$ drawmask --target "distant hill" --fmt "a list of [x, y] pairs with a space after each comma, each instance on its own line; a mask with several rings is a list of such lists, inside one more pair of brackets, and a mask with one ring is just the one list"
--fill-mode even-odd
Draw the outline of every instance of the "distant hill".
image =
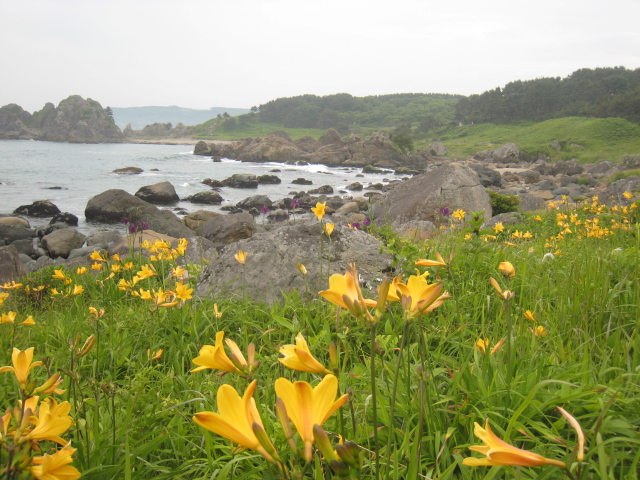
[[130, 123], [132, 129], [139, 130], [148, 125], [156, 123], [170, 123], [174, 125], [181, 123], [187, 126], [197, 125], [223, 114], [226, 112], [231, 116], [235, 116], [250, 112], [249, 109], [237, 108], [213, 107], [207, 110], [201, 109], [192, 109], [173, 106], [162, 107], [160, 106], [150, 106], [148, 107], [112, 107], [113, 115], [116, 125], [123, 129]]

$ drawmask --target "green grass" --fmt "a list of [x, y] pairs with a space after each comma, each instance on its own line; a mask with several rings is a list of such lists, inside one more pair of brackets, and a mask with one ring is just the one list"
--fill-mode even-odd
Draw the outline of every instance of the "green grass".
[[246, 123], [240, 123], [232, 130], [228, 130], [221, 126], [218, 119], [213, 119], [195, 127], [197, 129], [192, 138], [207, 140], [237, 140], [249, 137], [266, 137], [270, 133], [277, 130], [286, 131], [290, 136], [294, 140], [307, 136], [317, 139], [325, 133], [325, 130], [308, 128], [285, 128], [279, 125], [254, 121]]
[[[15, 322], [0, 323], [0, 365], [11, 365], [11, 349], [35, 347], [34, 359], [46, 362], [30, 371], [29, 378], [37, 386], [55, 372], [62, 372], [65, 392], [55, 397], [70, 402], [74, 424], [60, 435], [77, 449], [73, 462], [86, 479], [211, 478], [278, 479], [278, 470], [254, 451], [236, 452], [230, 442], [196, 425], [191, 419], [196, 412], [217, 411], [216, 393], [222, 384], [230, 384], [242, 394], [249, 381], [235, 374], [207, 370], [190, 374], [202, 345], [213, 345], [218, 330], [237, 343], [246, 356], [249, 343], [254, 343], [259, 365], [250, 376], [258, 381], [254, 397], [266, 431], [289, 468], [290, 478], [332, 478], [331, 470], [317, 452], [309, 463], [300, 458], [301, 442], [295, 434], [296, 450], [291, 450], [276, 416], [274, 382], [280, 377], [318, 384], [322, 375], [290, 371], [278, 362], [278, 347], [293, 343], [298, 331], [304, 334], [312, 354], [324, 365], [332, 369], [328, 348], [336, 344], [335, 367], [341, 393], [349, 392], [349, 401], [323, 425], [333, 446], [339, 434], [362, 447], [362, 467], [358, 478], [427, 479], [563, 479], [558, 467], [470, 467], [462, 464], [463, 458], [483, 456], [467, 448], [482, 443], [474, 434], [474, 424], [490, 419], [493, 430], [508, 443], [571, 465], [571, 479], [636, 479], [640, 460], [640, 330], [638, 308], [640, 301], [640, 233], [637, 209], [613, 210], [589, 203], [584, 205], [565, 204], [499, 232], [481, 231], [478, 237], [459, 225], [426, 242], [399, 237], [388, 227], [374, 231], [394, 259], [395, 271], [406, 279], [415, 272], [415, 260], [442, 255], [449, 264], [446, 268], [420, 268], [431, 282], [439, 281], [452, 296], [433, 312], [416, 318], [406, 317], [399, 302], [390, 303], [375, 325], [375, 347], [371, 343], [372, 325], [318, 297], [302, 299], [296, 290], [271, 306], [227, 297], [189, 299], [180, 307], [158, 307], [131, 292], [176, 290], [176, 280], [170, 276], [173, 260], [152, 261], [135, 254], [132, 267], [109, 276], [109, 267], [126, 263], [110, 259], [102, 272], [80, 274], [73, 270], [64, 270], [68, 285], [50, 268], [30, 274], [0, 307], [0, 313], [16, 312]], [[12, 372], [0, 373], [0, 413], [16, 405], [22, 395]], [[555, 409], [561, 405], [580, 422], [586, 437], [585, 462], [575, 463], [576, 433]], [[140, 281], [133, 289], [118, 289], [120, 278], [130, 281], [142, 265], [153, 263], [158, 274]], [[0, 437], [0, 469], [20, 455], [9, 456], [14, 437]], [[491, 276], [516, 296], [505, 302], [490, 286]], [[503, 279], [497, 266], [507, 260], [514, 265], [516, 276]], [[77, 352], [92, 333], [98, 341], [84, 357]], [[252, 270], [250, 254], [244, 267], [237, 265], [239, 281]], [[490, 341], [486, 354], [476, 349], [476, 341], [486, 338]], [[19, 444], [25, 465], [29, 464], [28, 442]], [[190, 265], [192, 285], [203, 267]], [[535, 311], [536, 324], [523, 317], [526, 310]], [[39, 441], [44, 451], [53, 452], [53, 442]], [[83, 285], [84, 294], [71, 295], [73, 285]], [[103, 316], [91, 315], [89, 307], [106, 310]], [[37, 325], [19, 325], [30, 314]], [[533, 335], [538, 325], [548, 333], [545, 337]], [[159, 349], [165, 351], [157, 361], [148, 356]], [[505, 342], [496, 353], [488, 353], [502, 338]], [[529, 239], [512, 235], [517, 231], [532, 233]], [[374, 288], [364, 292], [368, 298], [378, 298]], [[216, 317], [213, 303], [224, 313]], [[370, 375], [373, 354], [375, 377]], [[50, 295], [53, 287], [62, 295]]]
[[[554, 160], [566, 160], [575, 158], [584, 163], [594, 163], [604, 159], [618, 163], [623, 155], [640, 154], [640, 126], [622, 119], [614, 118], [601, 119], [576, 117], [566, 117], [533, 124], [515, 125], [504, 125], [484, 124], [459, 126], [437, 132], [416, 146], [428, 145], [431, 140], [441, 140], [447, 148], [450, 156], [471, 156], [481, 150], [495, 149], [506, 143], [514, 142], [525, 156], [545, 155]], [[562, 151], [557, 151], [549, 146], [556, 139], [562, 146]]]

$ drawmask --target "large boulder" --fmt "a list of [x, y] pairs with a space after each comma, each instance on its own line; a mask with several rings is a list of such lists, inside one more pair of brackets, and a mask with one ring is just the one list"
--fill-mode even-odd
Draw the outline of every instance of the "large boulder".
[[180, 201], [173, 185], [169, 181], [165, 181], [151, 185], [141, 187], [135, 194], [135, 196], [149, 203], [160, 205], [170, 205]]
[[5, 225], [15, 225], [22, 226], [26, 228], [30, 228], [30, 226], [29, 222], [25, 219], [20, 217], [12, 216], [0, 216], [0, 224]]
[[493, 161], [497, 163], [511, 163], [519, 161], [520, 152], [516, 144], [512, 143], [508, 143], [504, 145], [493, 151], [492, 156]]
[[626, 192], [637, 193], [640, 189], [640, 176], [631, 176], [626, 178], [615, 181], [608, 186], [604, 192], [598, 194], [600, 201], [610, 206], [613, 205], [627, 205], [632, 203], [633, 199], [626, 199], [623, 194]]
[[25, 276], [27, 272], [24, 265], [20, 259], [18, 250], [13, 246], [0, 246], [0, 284], [4, 284], [9, 282], [16, 281]]
[[74, 228], [64, 228], [62, 229], [55, 230], [42, 238], [42, 245], [44, 249], [48, 251], [50, 257], [60, 257], [67, 258], [72, 250], [82, 247], [86, 237]]
[[29, 205], [23, 205], [15, 209], [13, 213], [17, 215], [26, 215], [41, 218], [52, 217], [57, 214], [62, 213], [58, 207], [48, 200], [40, 200], [33, 203]]
[[427, 148], [427, 152], [429, 155], [436, 156], [443, 156], [447, 155], [448, 152], [446, 148], [442, 142], [437, 141], [432, 143]]
[[256, 227], [254, 218], [250, 213], [238, 213], [226, 215], [222, 215], [212, 218], [201, 225], [199, 235], [211, 241], [218, 248], [237, 241], [251, 237], [255, 233]]
[[0, 240], [3, 240], [7, 245], [17, 240], [26, 239], [30, 239], [34, 237], [36, 233], [34, 229], [27, 228], [22, 225], [16, 224], [4, 224], [0, 223]]
[[250, 174], [235, 174], [222, 181], [222, 185], [227, 187], [234, 188], [238, 188], [253, 189], [258, 187], [258, 180], [256, 175]]
[[436, 168], [426, 173], [411, 178], [399, 184], [384, 197], [381, 202], [381, 208], [376, 208], [376, 223], [391, 223], [398, 226], [413, 220], [426, 220], [435, 222], [438, 218], [441, 207], [446, 207], [452, 210], [462, 209], [467, 212], [483, 210], [486, 219], [491, 218], [492, 210], [490, 198], [475, 172], [467, 166], [456, 163], [449, 163]]
[[[209, 263], [201, 276], [195, 293], [200, 296], [213, 295], [226, 295], [245, 296], [258, 302], [274, 302], [282, 299], [282, 293], [297, 289], [303, 297], [317, 298], [317, 291], [328, 288], [328, 277], [333, 273], [344, 273], [350, 263], [356, 263], [359, 273], [370, 285], [375, 283], [391, 269], [392, 255], [380, 252], [383, 244], [365, 232], [336, 225], [330, 241], [324, 236], [321, 246], [322, 226], [314, 219], [309, 221], [283, 226], [238, 242], [223, 249], [218, 256]], [[249, 252], [244, 267], [238, 263], [234, 257], [238, 250]], [[297, 267], [298, 262], [305, 265], [308, 273], [305, 280]], [[366, 296], [375, 298], [376, 294], [364, 291]]]
[[204, 223], [212, 218], [216, 217], [220, 215], [220, 213], [212, 211], [206, 210], [197, 210], [186, 215], [182, 220], [184, 224], [192, 230], [198, 230]]
[[221, 204], [223, 200], [219, 193], [215, 192], [198, 192], [194, 194], [186, 197], [182, 200], [197, 204], [212, 205], [217, 205]]
[[143, 221], [147, 223], [150, 229], [179, 238], [193, 235], [192, 231], [182, 223], [174, 213], [168, 210], [161, 210], [121, 189], [111, 189], [93, 197], [88, 201], [85, 211], [86, 220], [90, 222], [107, 223], [118, 223], [126, 219], [133, 221]]

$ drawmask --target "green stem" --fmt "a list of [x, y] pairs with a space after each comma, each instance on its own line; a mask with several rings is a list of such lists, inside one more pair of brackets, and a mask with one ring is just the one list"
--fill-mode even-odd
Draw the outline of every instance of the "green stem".
[[[390, 452], [391, 448], [391, 442], [395, 437], [394, 432], [395, 432], [393, 424], [394, 423], [395, 405], [397, 393], [397, 389], [400, 367], [407, 335], [409, 322], [405, 320], [403, 328], [402, 338], [400, 343], [399, 352], [394, 373], [391, 401], [390, 400], [389, 425], [388, 438], [386, 448], [386, 452]], [[383, 476], [383, 478], [387, 478], [387, 471], [388, 463]], [[409, 395], [411, 391], [407, 390], [407, 394]]]
[[379, 480], [379, 465], [380, 467], [379, 452], [378, 423], [377, 416], [377, 406], [376, 383], [375, 358], [376, 323], [372, 323], [371, 326], [370, 362], [371, 374], [372, 413], [373, 415], [373, 431], [374, 443], [373, 450], [375, 457], [375, 479]]

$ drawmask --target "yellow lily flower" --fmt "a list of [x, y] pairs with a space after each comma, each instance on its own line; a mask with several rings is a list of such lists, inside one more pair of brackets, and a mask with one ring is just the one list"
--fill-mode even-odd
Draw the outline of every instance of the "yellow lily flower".
[[153, 265], [145, 265], [141, 267], [141, 270], [137, 272], [137, 276], [141, 279], [146, 279], [151, 277], [157, 275], [157, 274]]
[[319, 295], [323, 297], [332, 303], [348, 310], [356, 316], [360, 316], [364, 312], [364, 308], [373, 307], [377, 307], [377, 302], [369, 299], [363, 299], [364, 305], [360, 304], [357, 284], [351, 271], [347, 270], [344, 275], [334, 274], [329, 278], [329, 289], [319, 292]]
[[503, 276], [508, 277], [514, 277], [516, 274], [515, 268], [513, 266], [510, 262], [501, 262], [499, 265], [498, 269], [502, 272]]
[[538, 325], [533, 332], [536, 337], [541, 338], [542, 338], [548, 335], [549, 331], [545, 329], [545, 327], [541, 325]]
[[500, 233], [504, 231], [504, 227], [501, 221], [495, 224], [497, 225], [492, 226], [495, 233]]
[[303, 264], [299, 263], [297, 263], [297, 267], [301, 274], [303, 275], [307, 275], [308, 272], [306, 268]]
[[59, 372], [55, 372], [43, 385], [33, 390], [33, 394], [56, 394], [60, 395], [66, 391], [58, 388], [63, 381], [61, 377]]
[[[235, 372], [243, 376], [243, 372], [237, 367], [234, 364], [225, 352], [223, 343], [224, 335], [224, 331], [219, 331], [216, 335], [215, 345], [204, 345], [199, 352], [199, 356], [191, 361], [198, 366], [198, 367], [189, 371], [192, 373], [207, 369], [221, 370], [227, 372]], [[245, 359], [240, 352], [243, 361]], [[236, 344], [232, 342], [237, 347]]]
[[76, 449], [72, 448], [69, 441], [61, 450], [52, 455], [46, 454], [42, 457], [32, 457], [33, 465], [28, 469], [33, 476], [39, 480], [77, 480], [82, 474], [74, 467], [69, 464], [74, 460], [70, 457], [75, 453]]
[[527, 466], [531, 467], [549, 465], [557, 466], [563, 468], [567, 468], [564, 462], [546, 458], [533, 452], [517, 448], [503, 441], [493, 433], [489, 426], [489, 419], [486, 420], [485, 428], [482, 428], [476, 421], [474, 431], [475, 435], [483, 441], [484, 445], [471, 446], [470, 449], [486, 455], [486, 458], [476, 458], [472, 457], [463, 459], [463, 464], [469, 466]]
[[74, 295], [78, 295], [84, 293], [85, 290], [84, 290], [83, 286], [75, 284], [74, 287], [72, 294]]
[[235, 253], [235, 258], [240, 264], [245, 265], [246, 259], [247, 258], [249, 254], [248, 252], [244, 252], [241, 250], [240, 249], [236, 255]]
[[515, 293], [510, 290], [507, 290], [503, 291], [497, 281], [492, 277], [491, 276], [490, 281], [490, 282], [493, 287], [501, 298], [506, 301], [511, 299], [515, 297]]
[[192, 298], [193, 288], [188, 288], [188, 285], [184, 285], [181, 281], [176, 283], [175, 290], [175, 296], [180, 299], [180, 301], [184, 303], [187, 300]]
[[323, 230], [326, 236], [330, 237], [334, 230], [335, 226], [335, 224], [333, 223], [325, 223], [323, 226]]
[[161, 349], [157, 350], [153, 355], [150, 349], [148, 349], [147, 352], [148, 358], [151, 360], [156, 360], [160, 359], [163, 353], [163, 349]]
[[414, 263], [415, 265], [421, 267], [447, 267], [447, 264], [444, 260], [442, 256], [436, 251], [436, 259], [438, 260], [420, 259]]
[[32, 316], [30, 314], [22, 323], [21, 321], [21, 325], [27, 325], [32, 326], [30, 325], [35, 325], [36, 323]]
[[263, 429], [263, 424], [252, 397], [258, 381], [254, 380], [248, 386], [242, 398], [232, 386], [224, 383], [217, 391], [217, 402], [219, 413], [205, 411], [197, 413], [192, 420], [202, 427], [227, 439], [243, 447], [256, 451], [270, 461], [275, 460], [264, 448], [254, 432], [254, 423]]
[[15, 319], [17, 315], [16, 312], [11, 311], [7, 313], [3, 313], [0, 317], [0, 324], [5, 323], [14, 323]]
[[307, 382], [298, 381], [292, 384], [288, 379], [282, 378], [277, 379], [275, 383], [276, 394], [284, 403], [287, 413], [297, 430], [305, 446], [304, 456], [306, 460], [312, 459], [312, 445], [314, 441], [313, 432], [313, 426], [318, 425], [322, 426], [330, 416], [338, 410], [347, 400], [348, 395], [344, 394], [334, 401], [338, 387], [338, 379], [333, 375], [329, 374], [314, 388]]
[[314, 358], [310, 351], [307, 343], [302, 334], [299, 332], [295, 339], [296, 345], [286, 345], [280, 348], [279, 352], [281, 356], [278, 360], [285, 366], [294, 370], [313, 373], [332, 373], [322, 365], [318, 360]]
[[70, 403], [65, 401], [59, 404], [50, 396], [46, 401], [42, 402], [39, 407], [37, 417], [33, 416], [29, 418], [29, 422], [35, 425], [34, 429], [26, 435], [20, 438], [19, 443], [31, 440], [49, 440], [64, 446], [67, 442], [59, 436], [67, 430], [72, 424], [72, 418], [68, 414], [71, 407]]
[[12, 371], [15, 375], [19, 383], [21, 388], [25, 388], [30, 370], [35, 367], [42, 365], [42, 361], [33, 362], [34, 346], [24, 351], [14, 348], [12, 354], [12, 362], [13, 366], [6, 366], [0, 367], [0, 373], [5, 372]]
[[477, 350], [479, 350], [482, 354], [486, 354], [486, 349], [489, 345], [489, 340], [490, 339], [487, 338], [483, 339], [479, 339], [477, 340], [475, 345]]
[[94, 250], [90, 256], [90, 259], [96, 261], [103, 262], [107, 262], [108, 260], [108, 255], [106, 252], [102, 253], [96, 250]]
[[524, 317], [529, 320], [535, 323], [537, 320], [535, 319], [534, 312], [530, 311], [531, 310], [526, 310], [524, 314]]
[[54, 275], [53, 273], [52, 278], [58, 279], [61, 280], [66, 280], [67, 277], [66, 276], [63, 269], [61, 268], [62, 269], [54, 270]]
[[318, 203], [317, 202], [316, 207], [311, 208], [311, 210], [318, 219], [320, 221], [322, 221], [322, 219], [326, 212], [326, 202], [322, 202], [324, 203]]
[[450, 298], [450, 294], [446, 292], [440, 296], [443, 288], [439, 283], [427, 284], [426, 273], [421, 275], [411, 275], [406, 283], [397, 283], [396, 290], [403, 302], [403, 306], [405, 310], [411, 318], [431, 312], [442, 304], [446, 299]]
[[223, 316], [223, 312], [219, 310], [217, 303], [214, 303], [213, 309], [215, 318], [220, 318]]
[[103, 264], [101, 263], [93, 263], [91, 266], [91, 268], [92, 270], [101, 271], [103, 267]]
[[21, 283], [16, 283], [15, 281], [11, 281], [11, 282], [4, 283], [0, 288], [9, 290], [16, 289], [16, 290], [22, 287], [24, 285]]
[[83, 275], [87, 273], [88, 269], [85, 267], [78, 267], [76, 270], [76, 274], [81, 275]]
[[452, 216], [453, 218], [459, 221], [463, 221], [465, 217], [466, 213], [464, 210], [460, 209], [453, 211]]

